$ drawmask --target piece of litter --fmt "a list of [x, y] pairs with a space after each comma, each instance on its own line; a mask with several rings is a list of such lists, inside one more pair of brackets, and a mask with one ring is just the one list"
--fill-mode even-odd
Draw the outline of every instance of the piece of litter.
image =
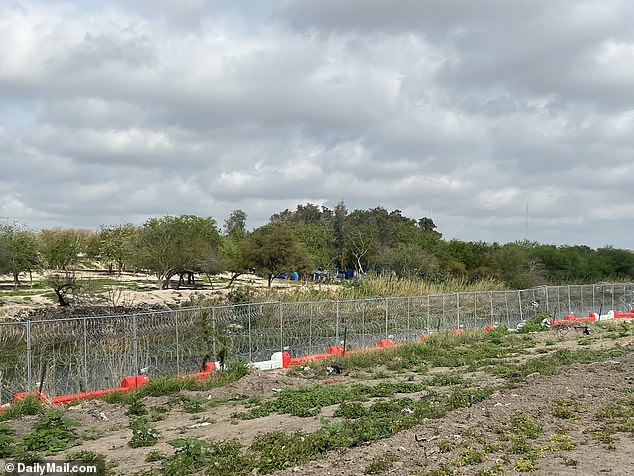
[[212, 422], [200, 422], [202, 423], [197, 423], [189, 426], [189, 428], [193, 429], [194, 428], [204, 427], [212, 424], [210, 423]]

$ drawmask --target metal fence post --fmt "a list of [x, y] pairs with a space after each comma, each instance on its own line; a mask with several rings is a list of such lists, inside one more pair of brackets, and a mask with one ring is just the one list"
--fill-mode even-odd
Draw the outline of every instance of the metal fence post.
[[84, 391], [90, 390], [88, 387], [88, 363], [87, 352], [88, 354], [87, 347], [87, 317], [83, 315], [83, 361], [84, 373], [83, 377], [84, 385]]
[[493, 297], [493, 291], [490, 291], [490, 325], [494, 326], [494, 316]]
[[249, 362], [253, 362], [252, 349], [252, 307], [251, 303], [247, 303], [248, 328], [248, 332], [249, 354]]
[[213, 358], [215, 359], [217, 355], [216, 348], [216, 320], [215, 313], [216, 309], [215, 305], [212, 309], [212, 348]]
[[132, 315], [133, 320], [132, 325], [133, 323], [133, 343], [132, 341], [133, 347], [133, 353], [134, 371], [134, 375], [138, 375], [139, 373], [138, 351], [137, 334], [137, 314]]
[[410, 314], [410, 298], [408, 295], [407, 300], [407, 332], [408, 340], [411, 336], [411, 326], [410, 319], [411, 321]]
[[571, 298], [570, 285], [567, 285], [568, 304], [568, 314], [572, 314], [571, 303]]
[[32, 389], [32, 358], [31, 335], [31, 321], [27, 319], [26, 324], [26, 340], [27, 362], [27, 390], [30, 392]]
[[519, 313], [520, 317], [520, 321], [521, 323], [524, 319], [523, 316], [522, 307], [521, 296], [521, 292], [519, 289], [517, 292], [518, 297]]
[[478, 317], [478, 292], [474, 292], [472, 293], [474, 300], [474, 315], [473, 319], [474, 325], [477, 323]]
[[507, 322], [507, 328], [510, 329], [510, 319], [509, 312], [508, 297], [508, 293], [506, 292], [504, 292], [505, 305]]
[[339, 333], [340, 313], [340, 307], [339, 300], [336, 300], [336, 311], [335, 336], [335, 341], [336, 345], [339, 345]]
[[385, 338], [388, 338], [389, 333], [388, 328], [389, 324], [388, 307], [388, 299], [386, 296], [384, 299], [384, 304], [385, 324]]
[[283, 340], [283, 302], [279, 300], [279, 310], [280, 328], [279, 326], [280, 332], [280, 351], [282, 352], [284, 351]]
[[179, 323], [179, 317], [180, 313], [179, 311], [175, 311], [175, 327], [176, 349], [176, 372], [178, 376], [180, 373], [180, 356]]
[[308, 333], [308, 340], [309, 340], [308, 344], [309, 354], [312, 354], [312, 325], [314, 309], [314, 302], [310, 301], [309, 302], [309, 312]]
[[457, 314], [456, 312], [457, 318], [457, 329], [459, 329], [461, 328], [460, 321], [460, 292], [457, 292], [456, 295], [456, 306]]
[[365, 314], [366, 302], [364, 301], [359, 301], [360, 305], [361, 305], [362, 315], [362, 339], [361, 343], [362, 347], [365, 347], [366, 343], [366, 333], [367, 335], [366, 329]]

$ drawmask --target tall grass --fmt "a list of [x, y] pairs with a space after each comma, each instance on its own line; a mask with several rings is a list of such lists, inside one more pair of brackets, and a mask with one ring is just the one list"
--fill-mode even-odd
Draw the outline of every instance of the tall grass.
[[457, 292], [497, 291], [509, 289], [504, 282], [492, 278], [475, 281], [470, 281], [464, 278], [452, 278], [439, 282], [431, 282], [420, 279], [391, 279], [387, 277], [367, 277], [362, 280], [350, 280], [327, 284], [311, 283], [280, 289], [267, 289], [254, 295], [255, 299], [268, 300], [299, 301], [307, 301], [337, 299], [350, 299], [383, 296], [395, 297], [428, 295]]

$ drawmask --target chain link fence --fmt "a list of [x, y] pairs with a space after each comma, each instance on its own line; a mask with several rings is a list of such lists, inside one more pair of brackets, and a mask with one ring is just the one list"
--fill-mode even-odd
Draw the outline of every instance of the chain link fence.
[[267, 360], [277, 351], [288, 351], [293, 357], [324, 352], [329, 346], [346, 344], [349, 349], [372, 347], [381, 339], [392, 338], [396, 343], [415, 340], [424, 334], [456, 329], [482, 328], [488, 325], [503, 326], [513, 329], [537, 313], [546, 312], [557, 319], [572, 313], [581, 316], [592, 312], [605, 313], [609, 310], [630, 310], [634, 305], [634, 284], [606, 284], [541, 287], [515, 291], [465, 292], [433, 295], [304, 302], [269, 302], [202, 308], [189, 308], [160, 312], [0, 323], [0, 403], [6, 402], [17, 392], [39, 388], [43, 376], [43, 389], [50, 395], [59, 395], [119, 386], [122, 377], [144, 373], [152, 377], [198, 372], [205, 360], [217, 360], [223, 349], [233, 359], [251, 362]]

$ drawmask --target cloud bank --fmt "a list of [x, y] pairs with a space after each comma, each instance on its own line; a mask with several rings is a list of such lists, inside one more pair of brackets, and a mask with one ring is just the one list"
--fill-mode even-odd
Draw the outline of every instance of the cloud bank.
[[102, 224], [142, 223], [149, 217], [186, 213], [214, 217], [221, 223], [234, 208], [246, 211], [252, 227], [265, 223], [271, 214], [308, 202], [332, 207], [342, 199], [350, 209], [382, 206], [415, 218], [430, 215], [446, 238], [504, 242], [526, 239], [547, 243], [631, 248], [634, 217], [631, 182], [634, 170], [634, 4], [627, 1], [451, 0], [440, 2], [405, 0], [390, 2], [350, 0], [231, 2], [188, 0], [179, 3], [153, 0], [49, 2], [7, 1], [0, 3], [0, 218], [16, 220], [35, 228], [58, 226], [98, 228]]

